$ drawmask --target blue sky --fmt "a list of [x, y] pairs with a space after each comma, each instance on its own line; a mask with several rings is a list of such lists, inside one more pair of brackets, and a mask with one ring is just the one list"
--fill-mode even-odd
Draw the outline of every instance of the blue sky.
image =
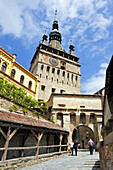
[[52, 28], [52, 24], [54, 19], [54, 12], [57, 7], [58, 14], [57, 18], [59, 25], [59, 30], [62, 34], [62, 46], [68, 53], [69, 51], [70, 40], [72, 39], [73, 44], [75, 47], [75, 52], [76, 56], [80, 58], [81, 70], [81, 93], [93, 93], [102, 88], [105, 84], [105, 72], [108, 64], [113, 54], [113, 4], [112, 0], [49, 0], [0, 0], [0, 45], [11, 54], [16, 53], [17, 55], [16, 61], [29, 70], [31, 60], [35, 52], [35, 50], [41, 40], [46, 28], [47, 28], [47, 34], [48, 36]]

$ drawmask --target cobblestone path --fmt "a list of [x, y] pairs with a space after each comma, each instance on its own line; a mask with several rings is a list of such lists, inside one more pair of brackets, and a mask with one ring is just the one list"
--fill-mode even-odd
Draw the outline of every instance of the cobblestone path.
[[63, 157], [61, 157], [54, 159], [50, 160], [37, 164], [27, 167], [19, 169], [20, 170], [99, 170], [100, 168], [99, 156], [98, 152], [94, 152], [94, 154], [92, 155], [89, 154], [89, 151], [78, 151], [78, 156], [73, 156], [69, 155], [69, 154]]

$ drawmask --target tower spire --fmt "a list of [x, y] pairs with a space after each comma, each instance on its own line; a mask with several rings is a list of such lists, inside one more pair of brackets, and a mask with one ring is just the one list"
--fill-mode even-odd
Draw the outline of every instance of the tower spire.
[[55, 10], [55, 21], [57, 18], [57, 7]]

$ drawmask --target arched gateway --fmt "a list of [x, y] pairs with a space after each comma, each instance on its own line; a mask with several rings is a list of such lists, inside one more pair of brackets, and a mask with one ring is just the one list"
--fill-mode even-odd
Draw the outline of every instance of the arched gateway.
[[81, 125], [79, 126], [73, 130], [72, 137], [72, 139], [73, 141], [78, 140], [80, 144], [80, 149], [88, 149], [88, 142], [90, 138], [94, 141], [94, 133], [91, 128], [88, 128], [90, 127], [83, 125]]

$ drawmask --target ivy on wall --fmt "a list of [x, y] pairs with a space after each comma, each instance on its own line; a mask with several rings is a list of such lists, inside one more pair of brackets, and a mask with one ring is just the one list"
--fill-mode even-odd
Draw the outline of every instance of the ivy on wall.
[[[13, 101], [26, 107], [27, 108], [34, 109], [38, 110], [35, 112], [35, 114], [41, 113], [39, 114], [46, 115], [48, 113], [48, 109], [47, 104], [45, 101], [42, 101], [38, 102], [38, 101], [34, 99], [33, 100], [31, 96], [27, 96], [27, 94], [23, 88], [18, 88], [13, 84], [11, 84], [6, 80], [2, 77], [0, 77], [0, 95], [2, 95], [12, 100]], [[36, 112], [38, 111], [38, 113]]]

